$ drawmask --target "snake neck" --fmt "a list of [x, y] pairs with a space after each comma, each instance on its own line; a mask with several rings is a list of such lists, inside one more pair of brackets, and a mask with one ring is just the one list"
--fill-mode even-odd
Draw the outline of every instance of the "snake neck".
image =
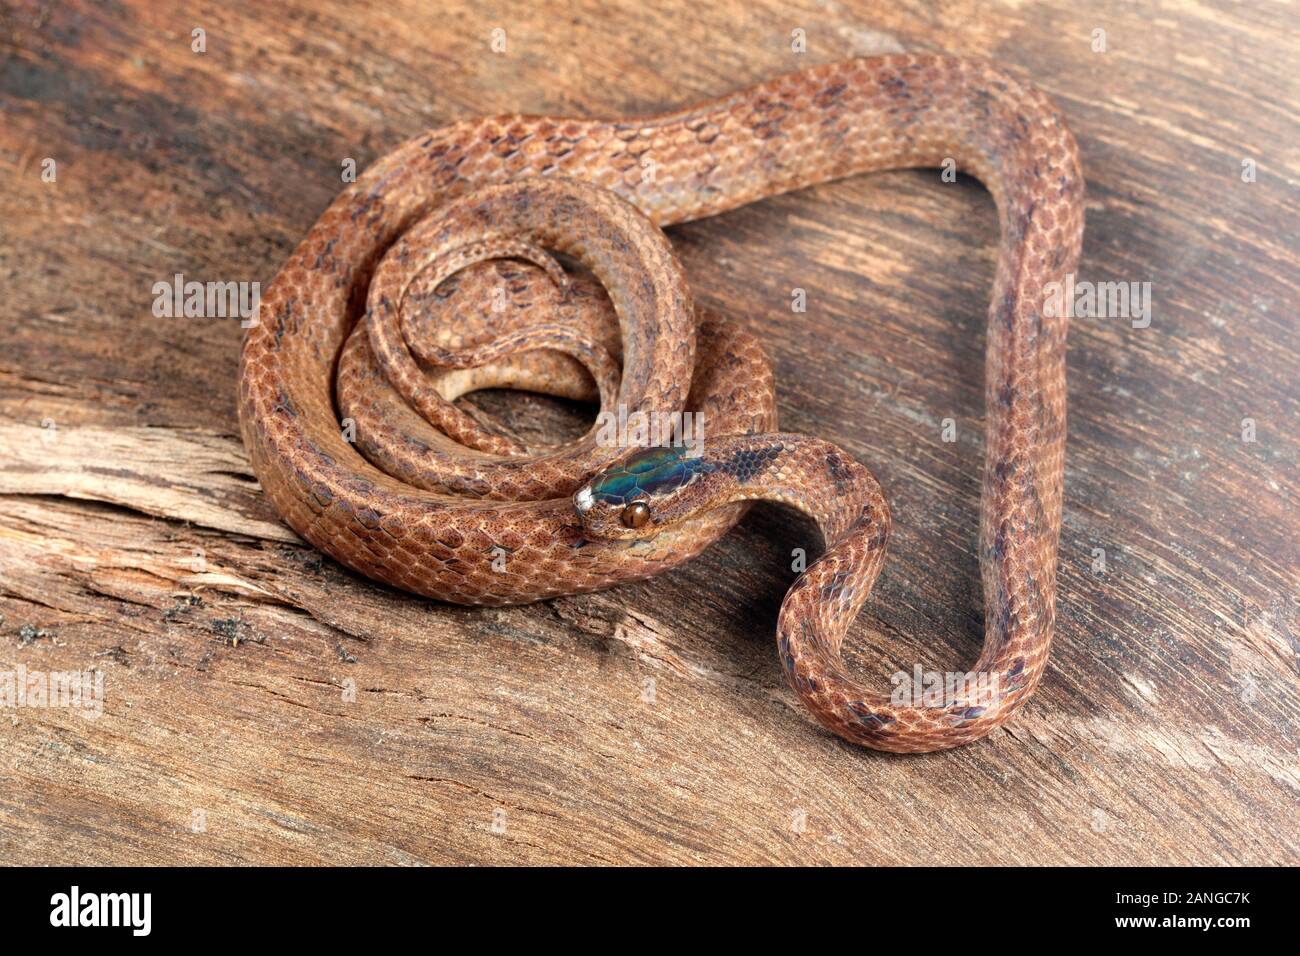
[[850, 533], [860, 531], [864, 512], [870, 512], [875, 522], [888, 525], [889, 513], [882, 491], [871, 473], [834, 444], [804, 435], [776, 433], [766, 435], [734, 437], [710, 442], [702, 459], [711, 476], [717, 506], [736, 501], [768, 500], [791, 507], [814, 519], [828, 549], [836, 547]]

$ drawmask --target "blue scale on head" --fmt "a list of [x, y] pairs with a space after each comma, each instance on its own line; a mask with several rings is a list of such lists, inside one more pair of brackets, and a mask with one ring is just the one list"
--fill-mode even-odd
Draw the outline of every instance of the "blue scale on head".
[[639, 452], [620, 465], [607, 471], [591, 485], [592, 494], [597, 500], [616, 505], [624, 505], [650, 496], [674, 491], [691, 481], [695, 476], [711, 469], [701, 458], [688, 455], [685, 447], [656, 447]]

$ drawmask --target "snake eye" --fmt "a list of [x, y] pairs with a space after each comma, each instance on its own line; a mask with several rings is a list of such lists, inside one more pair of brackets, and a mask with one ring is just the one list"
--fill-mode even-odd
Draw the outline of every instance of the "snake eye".
[[621, 516], [622, 523], [628, 528], [637, 529], [643, 527], [650, 518], [650, 509], [643, 501], [637, 501], [625, 507]]

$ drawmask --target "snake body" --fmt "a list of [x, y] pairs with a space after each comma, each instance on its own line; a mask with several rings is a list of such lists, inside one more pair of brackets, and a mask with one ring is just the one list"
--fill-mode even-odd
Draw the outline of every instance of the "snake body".
[[[685, 561], [724, 534], [755, 498], [780, 501], [814, 517], [827, 550], [793, 585], [779, 613], [777, 643], [788, 681], [818, 721], [848, 740], [889, 751], [929, 751], [969, 742], [1001, 724], [1031, 695], [1045, 671], [1053, 630], [1065, 430], [1064, 319], [1040, 308], [1048, 288], [1074, 269], [1082, 242], [1084, 186], [1075, 143], [1047, 97], [986, 63], [934, 55], [898, 55], [818, 66], [700, 106], [633, 122], [514, 116], [465, 121], [418, 136], [377, 162], [327, 209], [262, 296], [261, 323], [248, 332], [240, 365], [240, 421], [255, 473], [281, 516], [306, 540], [358, 572], [421, 595], [466, 604], [522, 603], [648, 577]], [[771, 369], [753, 337], [724, 318], [695, 312], [687, 284], [658, 227], [701, 218], [800, 187], [879, 169], [941, 166], [947, 160], [983, 181], [997, 202], [1001, 232], [986, 351], [986, 448], [979, 542], [986, 616], [984, 649], [973, 673], [990, 676], [992, 691], [910, 702], [862, 688], [845, 670], [839, 646], [880, 570], [889, 529], [888, 507], [871, 473], [838, 448], [815, 438], [777, 433]], [[593, 393], [632, 412], [708, 412], [702, 455], [671, 447], [629, 452], [587, 436], [558, 448], [531, 449], [480, 424], [451, 400], [474, 388], [503, 383], [576, 396]], [[464, 304], [495, 284], [543, 318], [519, 324]], [[457, 317], [446, 318], [445, 288], [459, 284]], [[551, 251], [572, 259], [569, 271], [555, 266]]]

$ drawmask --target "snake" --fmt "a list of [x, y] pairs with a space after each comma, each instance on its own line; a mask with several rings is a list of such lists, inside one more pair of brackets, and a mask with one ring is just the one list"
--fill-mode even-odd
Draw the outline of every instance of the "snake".
[[[1066, 432], [1065, 317], [1044, 306], [1046, 293], [1075, 269], [1083, 239], [1084, 185], [1078, 150], [1061, 113], [1043, 93], [988, 61], [911, 52], [843, 61], [796, 72], [721, 98], [648, 118], [603, 120], [513, 115], [466, 119], [420, 134], [373, 163], [329, 205], [263, 293], [257, 322], [246, 334], [239, 363], [239, 423], [254, 473], [276, 511], [305, 541], [363, 576], [440, 601], [479, 605], [517, 604], [591, 591], [658, 575], [687, 561], [726, 534], [757, 500], [802, 510], [817, 523], [825, 548], [791, 585], [778, 614], [775, 643], [785, 679], [810, 716], [847, 742], [899, 754], [943, 750], [981, 738], [1010, 719], [1036, 690], [1047, 668], [1053, 633]], [[939, 688], [876, 688], [850, 674], [841, 647], [882, 568], [892, 520], [883, 490], [869, 470], [831, 442], [778, 430], [774, 374], [761, 342], [737, 320], [698, 307], [663, 229], [797, 189], [883, 169], [953, 167], [985, 184], [997, 207], [1000, 236], [986, 335], [984, 460], [978, 550], [984, 601], [984, 643], [973, 670]], [[615, 442], [596, 429], [550, 446], [523, 441], [457, 399], [489, 386], [600, 400], [602, 411], [639, 425]], [[639, 426], [654, 415], [682, 423], [689, 412], [707, 425], [702, 442], [649, 441]]]

